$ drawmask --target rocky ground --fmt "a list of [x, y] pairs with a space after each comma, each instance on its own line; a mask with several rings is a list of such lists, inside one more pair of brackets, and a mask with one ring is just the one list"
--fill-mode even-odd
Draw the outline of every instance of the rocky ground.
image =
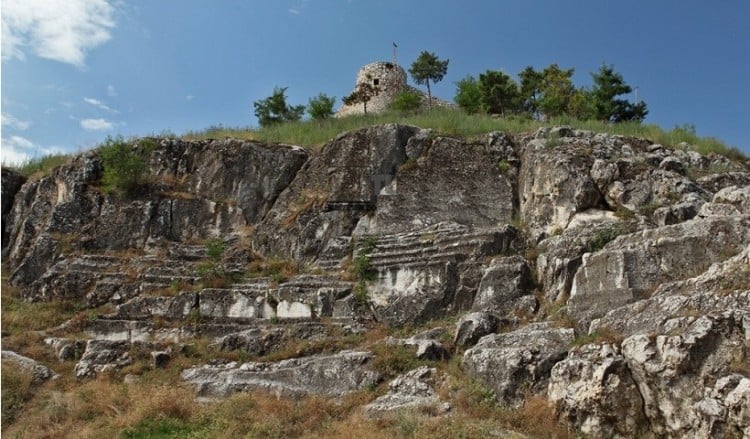
[[[82, 385], [102, 377], [135, 386], [150, 372], [172, 368], [198, 401], [215, 401], [258, 392], [291, 401], [312, 396], [338, 401], [363, 392], [370, 395], [357, 403], [358, 416], [374, 420], [412, 413], [422, 418], [449, 419], [462, 415], [461, 385], [475, 386], [501, 411], [543, 406], [563, 427], [548, 433], [594, 437], [750, 437], [750, 164], [715, 155], [702, 156], [686, 145], [669, 148], [640, 139], [555, 127], [527, 135], [488, 134], [472, 139], [448, 138], [412, 126], [386, 125], [340, 134], [320, 151], [235, 140], [189, 141], [162, 138], [148, 155], [149, 178], [134, 196], [114, 195], [101, 191], [102, 161], [94, 150], [45, 175], [26, 179], [5, 168], [2, 175], [3, 264], [9, 284], [4, 285], [18, 303], [72, 304], [74, 317], [64, 322], [35, 321], [37, 338], [23, 338], [3, 321], [3, 350], [4, 370], [31, 370], [35, 385], [66, 378]], [[498, 423], [481, 434], [487, 437], [540, 433]], [[3, 432], [24, 432], [22, 415], [7, 418], [4, 392]]]

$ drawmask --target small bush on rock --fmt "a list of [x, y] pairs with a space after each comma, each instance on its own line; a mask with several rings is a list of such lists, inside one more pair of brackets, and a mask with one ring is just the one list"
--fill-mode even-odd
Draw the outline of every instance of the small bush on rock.
[[134, 194], [148, 172], [148, 165], [137, 149], [128, 143], [120, 136], [114, 138], [108, 137], [99, 149], [99, 153], [102, 159], [104, 167], [102, 182], [102, 189], [107, 193], [111, 193], [126, 194], [130, 195]]

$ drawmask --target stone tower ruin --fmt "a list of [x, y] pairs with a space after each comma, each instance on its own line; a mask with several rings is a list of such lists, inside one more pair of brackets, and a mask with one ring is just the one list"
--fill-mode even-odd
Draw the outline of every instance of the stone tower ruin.
[[[361, 68], [357, 75], [355, 89], [362, 83], [368, 82], [379, 90], [376, 96], [373, 96], [367, 104], [368, 113], [379, 113], [385, 111], [398, 93], [408, 89], [406, 72], [402, 67], [392, 62], [376, 62], [365, 65]], [[353, 105], [343, 105], [337, 112], [338, 117], [364, 113], [364, 105], [361, 103]]]

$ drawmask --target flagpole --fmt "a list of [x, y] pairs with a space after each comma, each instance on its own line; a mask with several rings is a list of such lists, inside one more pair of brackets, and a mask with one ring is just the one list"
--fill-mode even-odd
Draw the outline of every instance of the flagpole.
[[397, 65], [398, 65], [397, 58], [397, 49], [398, 47], [396, 43], [394, 41], [393, 43], [393, 48], [394, 64]]

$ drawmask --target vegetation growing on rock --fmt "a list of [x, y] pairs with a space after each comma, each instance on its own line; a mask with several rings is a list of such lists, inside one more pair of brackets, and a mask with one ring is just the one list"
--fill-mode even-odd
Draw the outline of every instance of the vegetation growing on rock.
[[[429, 113], [398, 117], [426, 122], [424, 127], [388, 123], [336, 134], [315, 150], [236, 139], [211, 140], [180, 138], [121, 141], [124, 152], [135, 152], [143, 161], [152, 189], [114, 198], [98, 189], [107, 166], [101, 153], [86, 153], [15, 188], [4, 168], [3, 193], [13, 200], [9, 213], [4, 208], [3, 347], [29, 359], [3, 363], [3, 435], [26, 437], [239, 437], [523, 437], [598, 437], [652, 435], [717, 437], [750, 434], [745, 412], [750, 401], [747, 338], [750, 250], [750, 167], [741, 158], [698, 153], [694, 147], [663, 144], [611, 131], [650, 128], [634, 124], [604, 125], [610, 132], [589, 131], [585, 125], [559, 126], [437, 109]], [[293, 130], [317, 132], [397, 116], [283, 123], [239, 134], [293, 136]], [[53, 380], [36, 365], [61, 375]], [[221, 399], [203, 405], [195, 397]], [[683, 128], [674, 135], [695, 135]]]

